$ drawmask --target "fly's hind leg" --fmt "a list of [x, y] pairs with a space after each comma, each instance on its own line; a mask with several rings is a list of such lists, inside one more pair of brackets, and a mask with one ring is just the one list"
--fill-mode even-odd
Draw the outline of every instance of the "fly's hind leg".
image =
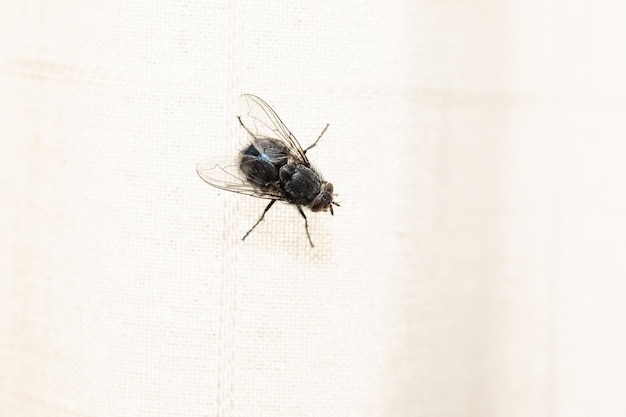
[[247, 233], [243, 236], [242, 240], [246, 240], [245, 239], [259, 223], [263, 220], [265, 215], [267, 212], [277, 200], [271, 200], [270, 202], [265, 209], [261, 216], [258, 220]]
[[323, 130], [314, 143], [309, 146], [304, 150], [304, 154], [306, 154], [306, 152], [316, 146], [318, 142], [321, 138], [330, 125], [328, 123]]
[[312, 248], [314, 245], [311, 239], [308, 227], [308, 223], [307, 218], [304, 212], [301, 207], [302, 206], [297, 206], [298, 210], [304, 219], [305, 221], [305, 228], [309, 242]]

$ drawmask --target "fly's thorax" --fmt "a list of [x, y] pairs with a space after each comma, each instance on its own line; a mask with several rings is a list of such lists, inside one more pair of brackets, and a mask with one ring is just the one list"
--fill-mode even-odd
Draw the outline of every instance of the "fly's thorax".
[[302, 164], [292, 164], [288, 163], [280, 168], [279, 174], [280, 182], [289, 201], [295, 204], [309, 206], [319, 193], [322, 184], [322, 180], [318, 174], [308, 167]]

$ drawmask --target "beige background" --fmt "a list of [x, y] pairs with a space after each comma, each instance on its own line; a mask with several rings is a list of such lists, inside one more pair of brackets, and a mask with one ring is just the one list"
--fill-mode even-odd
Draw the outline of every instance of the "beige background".
[[[0, 1], [0, 416], [359, 416], [626, 416], [626, 257], [625, 138], [626, 8], [621, 2], [509, 1], [288, 2], [70, 1]], [[292, 207], [277, 205], [244, 244], [239, 239], [262, 212], [265, 202], [212, 189], [195, 175], [195, 162], [232, 151], [241, 132], [235, 119], [239, 94], [256, 93], [270, 103], [304, 145], [310, 143], [328, 121], [331, 129], [310, 156], [339, 193], [337, 215], [310, 214], [315, 250], [309, 248], [298, 213]]]

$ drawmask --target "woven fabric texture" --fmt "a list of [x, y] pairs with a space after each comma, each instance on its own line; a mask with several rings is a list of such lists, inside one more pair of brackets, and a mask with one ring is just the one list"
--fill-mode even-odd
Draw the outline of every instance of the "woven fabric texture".
[[[622, 301], [626, 285], [624, 168], [626, 91], [624, 51], [626, 10], [616, 2], [599, 4], [579, 1], [529, 2], [352, 1], [338, 2], [128, 1], [0, 0], [0, 417], [331, 416], [379, 417], [626, 416], [626, 304]], [[252, 92], [268, 102], [305, 147], [315, 140], [327, 122], [331, 126], [309, 156], [338, 193], [335, 214], [307, 212], [314, 248], [309, 247], [302, 219], [293, 206], [277, 203], [245, 242], [240, 241], [268, 202], [211, 188], [195, 172], [196, 162], [236, 153], [245, 134], [237, 122], [239, 95]]]

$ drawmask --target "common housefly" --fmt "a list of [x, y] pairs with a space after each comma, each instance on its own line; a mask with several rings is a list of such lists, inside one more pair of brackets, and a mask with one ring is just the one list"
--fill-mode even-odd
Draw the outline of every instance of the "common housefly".
[[243, 241], [264, 218], [266, 214], [276, 201], [280, 201], [295, 205], [305, 222], [305, 229], [310, 245], [314, 246], [309, 233], [307, 217], [301, 207], [308, 207], [312, 212], [327, 211], [333, 214], [333, 205], [340, 206], [333, 199], [334, 188], [331, 182], [325, 181], [309, 160], [306, 153], [316, 145], [328, 128], [328, 124], [314, 143], [304, 149], [269, 105], [262, 99], [254, 95], [247, 94], [242, 96], [247, 112], [237, 118], [250, 137], [250, 141], [239, 153], [237, 162], [231, 164], [218, 162], [198, 163], [196, 167], [198, 174], [202, 180], [217, 188], [242, 194], [270, 200], [259, 219], [243, 237]]

